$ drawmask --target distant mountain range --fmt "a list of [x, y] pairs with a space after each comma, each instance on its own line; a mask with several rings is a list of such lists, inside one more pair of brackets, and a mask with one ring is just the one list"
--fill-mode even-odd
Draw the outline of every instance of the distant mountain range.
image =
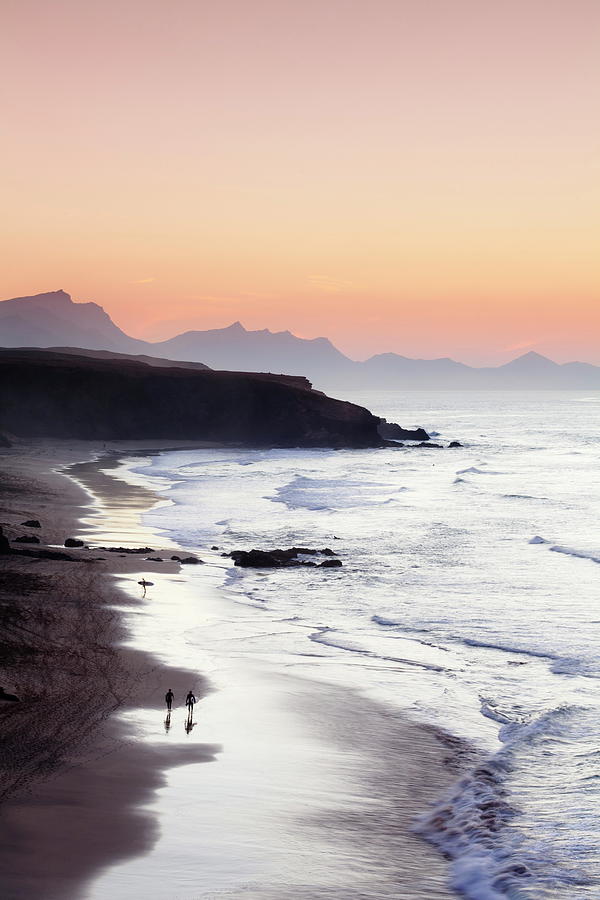
[[501, 367], [474, 368], [447, 358], [425, 360], [408, 358], [394, 353], [377, 354], [364, 362], [353, 361], [340, 352], [327, 338], [301, 339], [287, 331], [274, 333], [268, 330], [248, 331], [238, 322], [226, 328], [182, 333], [166, 341], [148, 342], [131, 337], [117, 327], [105, 311], [95, 303], [74, 303], [69, 295], [61, 290], [28, 297], [17, 298], [0, 302], [0, 347], [74, 348], [140, 356], [147, 362], [154, 357], [156, 365], [167, 365], [169, 360], [201, 363], [213, 369], [246, 372], [268, 372], [307, 376], [317, 388], [376, 389], [600, 389], [600, 367], [580, 362], [559, 364], [531, 351]]

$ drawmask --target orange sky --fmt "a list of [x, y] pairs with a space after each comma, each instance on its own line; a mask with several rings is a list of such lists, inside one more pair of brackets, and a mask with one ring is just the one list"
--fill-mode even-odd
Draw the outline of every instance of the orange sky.
[[501, 362], [531, 347], [560, 361], [577, 358], [600, 363], [600, 9], [598, 0], [281, 0], [85, 0], [3, 0], [0, 62], [4, 97], [0, 149], [3, 159], [0, 298], [63, 288], [77, 299], [99, 301], [121, 327], [137, 337], [162, 338], [190, 327], [217, 327], [239, 319], [249, 328], [287, 329], [308, 337], [326, 335], [356, 359], [387, 349], [411, 356], [448, 355], [472, 363]]

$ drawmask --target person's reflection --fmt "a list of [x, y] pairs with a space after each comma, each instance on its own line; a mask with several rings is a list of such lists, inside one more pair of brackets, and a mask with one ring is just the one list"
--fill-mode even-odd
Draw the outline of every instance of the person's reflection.
[[193, 721], [193, 711], [194, 710], [190, 709], [189, 713], [184, 725], [185, 730], [187, 734], [190, 734], [193, 728], [197, 723]]
[[170, 729], [171, 725], [171, 713], [170, 709], [167, 713], [164, 723], [165, 732], [168, 733]]

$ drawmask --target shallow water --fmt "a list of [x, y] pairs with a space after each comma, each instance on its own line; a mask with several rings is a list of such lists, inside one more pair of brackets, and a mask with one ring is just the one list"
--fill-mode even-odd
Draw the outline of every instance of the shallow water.
[[[171, 716], [157, 709], [133, 709], [121, 715], [128, 737], [159, 749], [166, 764], [173, 749], [173, 766], [163, 772], [163, 785], [137, 814], [150, 817], [157, 827], [159, 839], [141, 856], [106, 867], [83, 891], [86, 900], [131, 900], [143, 896], [157, 900], [242, 897], [246, 900], [314, 900], [325, 896], [332, 900], [397, 898], [398, 894], [420, 900], [449, 900], [445, 865], [409, 829], [415, 814], [436, 796], [429, 785], [449, 781], [441, 768], [445, 751], [436, 737], [346, 689], [306, 678], [289, 666], [292, 640], [301, 656], [310, 628], [265, 619], [260, 608], [223, 587], [231, 567], [218, 553], [204, 553], [207, 565], [184, 568], [180, 575], [154, 573], [142, 603], [138, 574], [120, 578], [120, 585], [138, 602], [121, 608], [132, 648], [149, 650], [162, 662], [189, 671], [189, 687], [200, 695], [190, 723], [179, 695]], [[136, 531], [135, 518], [97, 503], [86, 518], [88, 541], [107, 544], [107, 524], [114, 544], [138, 547], [142, 535], [149, 537], [153, 529]], [[210, 751], [212, 759], [180, 765], [182, 748]], [[194, 682], [195, 674], [209, 679], [212, 691], [203, 696]], [[127, 463], [127, 478], [133, 483], [141, 481], [129, 467], [140, 465], [139, 459]], [[168, 546], [163, 534], [153, 546]], [[282, 645], [263, 642], [281, 637]]]
[[600, 639], [598, 510], [600, 506], [600, 394], [570, 392], [429, 394], [392, 392], [348, 397], [405, 426], [422, 425], [445, 441], [458, 438], [465, 446], [455, 450], [387, 449], [376, 451], [191, 451], [162, 454], [135, 470], [144, 480], [165, 479], [171, 483], [162, 495], [173, 502], [146, 515], [146, 525], [163, 529], [173, 540], [199, 553], [213, 544], [225, 549], [294, 545], [331, 546], [344, 562], [342, 570], [301, 569], [265, 573], [234, 568], [223, 572], [230, 588], [257, 623], [239, 646], [243, 658], [268, 660], [286, 672], [346, 685], [469, 739], [492, 757], [489, 766], [473, 771], [419, 828], [454, 859], [453, 886], [471, 898], [587, 898], [600, 896], [600, 858], [597, 834], [600, 789], [599, 712]]

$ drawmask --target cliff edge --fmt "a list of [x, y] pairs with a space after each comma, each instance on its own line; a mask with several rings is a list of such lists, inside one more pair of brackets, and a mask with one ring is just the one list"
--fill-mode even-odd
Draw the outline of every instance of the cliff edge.
[[229, 442], [265, 447], [379, 447], [383, 442], [378, 433], [378, 419], [366, 409], [313, 391], [308, 380], [276, 375], [189, 369], [179, 366], [158, 368], [134, 359], [102, 359], [44, 350], [0, 349], [0, 431], [25, 438], [52, 438], [100, 440], [166, 439]]

